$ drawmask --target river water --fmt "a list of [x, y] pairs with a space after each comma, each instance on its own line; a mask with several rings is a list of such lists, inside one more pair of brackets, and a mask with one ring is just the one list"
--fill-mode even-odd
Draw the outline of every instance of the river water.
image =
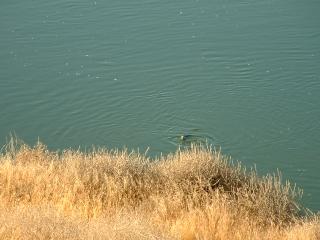
[[304, 204], [313, 210], [320, 210], [320, 106], [320, 0], [299, 1], [263, 0], [193, 0], [184, 1], [154, 0], [95, 0], [18, 1], [12, 0], [0, 2], [0, 144], [4, 145], [10, 133], [14, 133], [31, 145], [39, 138], [52, 149], [75, 148], [88, 148], [93, 145], [144, 150], [150, 147], [149, 154], [154, 155], [176, 151], [181, 135], [188, 134], [192, 139], [205, 140], [248, 167], [255, 165], [259, 173], [263, 174], [280, 170], [285, 178], [304, 188]]

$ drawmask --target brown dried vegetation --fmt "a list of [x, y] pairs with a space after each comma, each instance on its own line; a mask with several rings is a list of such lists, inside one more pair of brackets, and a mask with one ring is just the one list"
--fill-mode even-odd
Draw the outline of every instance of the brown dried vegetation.
[[238, 164], [232, 164], [230, 159], [207, 147], [193, 146], [188, 149], [156, 159], [151, 159], [138, 153], [116, 150], [97, 149], [87, 153], [70, 150], [60, 152], [50, 152], [41, 142], [32, 148], [22, 144], [18, 144], [12, 139], [0, 155], [0, 239], [186, 239], [320, 239], [320, 220], [316, 215], [309, 213], [307, 217], [301, 215], [302, 209], [298, 202], [300, 193], [287, 182], [283, 184], [279, 176], [258, 177], [253, 170], [247, 171]]

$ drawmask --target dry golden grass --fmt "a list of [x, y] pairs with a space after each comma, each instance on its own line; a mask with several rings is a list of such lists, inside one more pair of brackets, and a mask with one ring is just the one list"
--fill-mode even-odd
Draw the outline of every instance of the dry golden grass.
[[258, 177], [254, 171], [246, 171], [238, 164], [232, 164], [228, 158], [207, 147], [194, 146], [159, 159], [150, 159], [138, 153], [115, 150], [96, 149], [88, 153], [78, 151], [66, 150], [62, 152], [50, 152], [40, 143], [32, 148], [11, 140], [0, 156], [0, 239], [186, 239], [291, 239], [320, 239], [320, 218], [312, 214], [302, 217], [303, 210], [297, 201], [300, 193], [288, 183], [282, 184], [279, 176]]

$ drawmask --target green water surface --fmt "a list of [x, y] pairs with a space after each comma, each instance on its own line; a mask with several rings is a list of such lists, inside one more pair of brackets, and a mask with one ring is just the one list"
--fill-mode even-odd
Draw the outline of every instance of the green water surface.
[[181, 134], [187, 134], [198, 140], [207, 139], [209, 143], [221, 148], [223, 153], [227, 154], [249, 166], [256, 164], [258, 171], [263, 174], [279, 169], [285, 177], [304, 189], [304, 203], [313, 210], [320, 210], [320, 106], [320, 0], [186, 0], [182, 1], [162, 0], [40, 0], [2, 0], [0, 6], [0, 144], [4, 144], [10, 133], [15, 133], [29, 144], [33, 144], [38, 137], [52, 149], [87, 147], [94, 145], [144, 150], [150, 147], [149, 153], [155, 155], [176, 150]]

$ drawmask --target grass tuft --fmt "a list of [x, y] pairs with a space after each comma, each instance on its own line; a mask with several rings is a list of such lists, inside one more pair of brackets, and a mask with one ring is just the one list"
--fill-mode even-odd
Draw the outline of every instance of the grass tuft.
[[288, 182], [283, 183], [280, 174], [259, 177], [254, 170], [246, 170], [239, 163], [235, 164], [227, 157], [209, 147], [193, 146], [161, 158], [151, 159], [138, 153], [125, 150], [113, 150], [99, 149], [86, 153], [80, 151], [66, 150], [59, 153], [50, 151], [41, 143], [31, 147], [12, 139], [0, 154], [0, 239], [186, 239], [320, 239], [320, 221], [318, 216], [309, 213], [307, 217], [302, 215], [303, 208], [299, 203], [301, 192]]

